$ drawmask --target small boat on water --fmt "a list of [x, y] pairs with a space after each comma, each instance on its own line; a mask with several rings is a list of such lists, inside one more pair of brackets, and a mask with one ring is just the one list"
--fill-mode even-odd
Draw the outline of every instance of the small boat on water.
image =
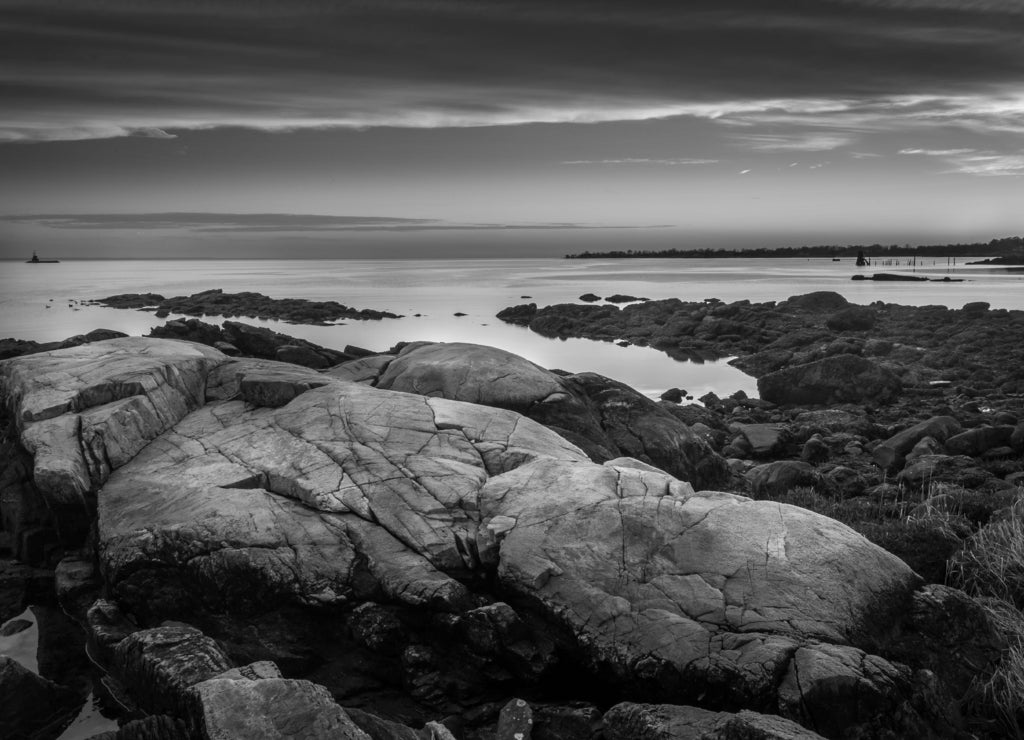
[[59, 263], [59, 260], [55, 259], [40, 259], [35, 251], [34, 251], [31, 259], [26, 261], [27, 264], [52, 263]]

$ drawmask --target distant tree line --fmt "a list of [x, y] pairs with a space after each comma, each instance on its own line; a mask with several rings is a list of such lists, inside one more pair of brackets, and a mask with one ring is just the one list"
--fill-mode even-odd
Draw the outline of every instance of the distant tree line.
[[1008, 256], [1024, 254], [1024, 237], [1015, 236], [990, 240], [986, 243], [978, 243], [912, 246], [908, 244], [873, 245], [822, 245], [778, 248], [728, 249], [712, 249], [620, 250], [601, 252], [583, 252], [565, 255], [565, 259], [611, 258], [724, 258], [823, 257], [856, 257], [860, 252], [869, 257], [891, 257], [914, 256], [946, 257], [955, 256]]

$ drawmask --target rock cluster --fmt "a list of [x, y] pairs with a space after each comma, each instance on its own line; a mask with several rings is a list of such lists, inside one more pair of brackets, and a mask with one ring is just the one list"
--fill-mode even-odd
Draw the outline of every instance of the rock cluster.
[[[700, 360], [735, 357], [731, 364], [759, 378], [778, 371], [853, 354], [872, 377], [872, 385], [861, 389], [848, 380], [845, 397], [833, 400], [880, 404], [892, 400], [893, 380], [883, 380], [879, 397], [869, 391], [888, 371], [906, 388], [929, 390], [931, 382], [946, 381], [965, 390], [991, 395], [1024, 394], [1024, 379], [1016, 369], [1024, 362], [1024, 312], [990, 308], [987, 303], [969, 304], [958, 310], [937, 306], [912, 307], [877, 302], [867, 306], [855, 306], [837, 293], [823, 291], [799, 296], [777, 303], [752, 303], [747, 299], [728, 304], [716, 299], [687, 302], [675, 299], [649, 301], [625, 306], [582, 304], [559, 304], [540, 308], [531, 303], [505, 309], [497, 315], [503, 321], [525, 326], [545, 336], [585, 338], [650, 346], [678, 359]], [[780, 397], [779, 403], [825, 403], [830, 401]], [[828, 371], [842, 367], [836, 360]]]
[[213, 347], [230, 356], [241, 356], [275, 360], [317, 369], [324, 369], [370, 353], [365, 350], [350, 347], [345, 351], [333, 350], [302, 339], [277, 332], [265, 327], [258, 327], [236, 321], [224, 321], [222, 325], [209, 324], [194, 318], [180, 320], [173, 320], [152, 329], [148, 336], [159, 338], [178, 339], [201, 343]]
[[103, 329], [97, 329], [82, 335], [77, 335], [59, 342], [40, 343], [30, 340], [21, 340], [8, 338], [0, 340], [0, 360], [8, 359], [13, 357], [40, 352], [71, 347], [92, 342], [127, 336], [125, 333], [113, 330]]
[[[639, 403], [624, 386], [600, 377], [559, 376], [493, 349], [462, 345], [410, 344], [391, 357], [360, 360], [323, 372], [272, 360], [230, 357], [203, 345], [164, 339], [124, 337], [0, 363], [0, 387], [20, 468], [4, 479], [24, 502], [39, 501], [66, 557], [58, 571], [66, 607], [83, 623], [111, 681], [144, 718], [125, 725], [116, 737], [562, 737], [955, 737], [962, 724], [952, 692], [965, 669], [936, 633], [941, 614], [959, 613], [954, 596], [930, 593], [911, 567], [848, 527], [807, 509], [708, 488], [709, 481], [732, 485], [710, 433], [721, 411]], [[802, 432], [755, 427], [737, 433], [766, 455], [797, 443]], [[801, 422], [819, 434], [848, 420], [813, 411]], [[569, 440], [606, 446], [604, 463]], [[748, 400], [749, 412], [772, 413], [771, 403]], [[4, 489], [4, 530], [11, 495]]]
[[328, 324], [344, 319], [356, 319], [360, 320], [394, 318], [400, 317], [390, 312], [351, 308], [334, 301], [312, 301], [304, 299], [274, 299], [256, 292], [225, 293], [220, 289], [213, 289], [186, 296], [178, 296], [167, 298], [158, 294], [121, 294], [91, 301], [92, 304], [118, 308], [154, 310], [158, 317], [165, 317], [173, 313], [194, 316], [246, 317], [264, 319], [277, 319], [291, 323], [310, 324]]

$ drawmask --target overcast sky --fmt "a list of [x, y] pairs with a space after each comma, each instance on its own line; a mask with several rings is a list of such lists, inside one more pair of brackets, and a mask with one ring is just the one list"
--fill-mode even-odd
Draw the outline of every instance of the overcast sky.
[[586, 249], [976, 241], [1024, 233], [1024, 5], [1021, 0], [536, 0], [373, 0], [338, 2], [292, 0], [0, 1], [0, 257], [20, 257], [33, 248], [51, 256], [492, 256], [558, 254]]

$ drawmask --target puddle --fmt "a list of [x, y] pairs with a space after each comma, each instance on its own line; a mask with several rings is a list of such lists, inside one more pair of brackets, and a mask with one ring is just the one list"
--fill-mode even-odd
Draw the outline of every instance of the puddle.
[[100, 673], [85, 654], [85, 637], [78, 625], [59, 609], [51, 606], [33, 605], [0, 626], [0, 631], [21, 622], [27, 622], [28, 626], [10, 635], [0, 635], [0, 655], [11, 658], [34, 673], [72, 690], [81, 697], [81, 706], [74, 718], [59, 735], [53, 736], [57, 740], [83, 740], [99, 733], [118, 729], [119, 707], [111, 707], [102, 699], [104, 692], [100, 683]]

